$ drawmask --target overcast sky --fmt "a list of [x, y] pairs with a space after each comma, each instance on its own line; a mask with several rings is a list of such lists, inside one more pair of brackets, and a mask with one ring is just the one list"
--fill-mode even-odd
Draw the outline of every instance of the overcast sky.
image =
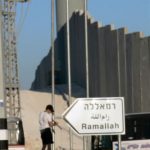
[[[16, 27], [18, 42], [18, 53], [19, 71], [20, 85], [21, 89], [29, 89], [33, 80], [35, 76], [35, 71], [43, 57], [47, 55], [50, 46], [51, 18], [51, 0], [31, 0], [31, 2], [27, 4], [18, 4], [17, 9], [17, 14]], [[99, 21], [103, 25], [114, 24], [115, 28], [126, 27], [128, 28], [128, 32], [134, 32], [139, 31], [143, 32], [145, 36], [150, 36], [150, 0], [89, 0], [88, 7], [89, 12], [91, 16], [93, 16], [94, 20]]]

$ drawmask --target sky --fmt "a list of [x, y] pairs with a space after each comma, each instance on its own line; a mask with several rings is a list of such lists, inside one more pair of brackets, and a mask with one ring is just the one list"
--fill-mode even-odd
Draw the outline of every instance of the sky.
[[[17, 5], [16, 28], [17, 42], [18, 62], [19, 70], [20, 88], [24, 90], [30, 88], [33, 81], [35, 77], [35, 72], [37, 67], [41, 61], [48, 53], [51, 43], [50, 34], [51, 36], [51, 0], [32, 0], [28, 3], [18, 3]], [[126, 27], [129, 33], [138, 31], [143, 32], [145, 36], [150, 36], [150, 0], [88, 0], [88, 9], [89, 13], [93, 18], [94, 20], [99, 22], [103, 25], [113, 24], [117, 28]]]

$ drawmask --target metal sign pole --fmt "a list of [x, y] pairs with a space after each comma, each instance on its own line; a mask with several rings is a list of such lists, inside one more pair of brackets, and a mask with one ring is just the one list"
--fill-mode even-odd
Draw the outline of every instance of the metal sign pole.
[[[71, 72], [70, 57], [70, 29], [69, 14], [69, 1], [67, 0], [66, 4], [67, 10], [66, 14], [67, 24], [67, 58], [68, 72], [68, 97], [69, 105], [72, 103], [71, 98]], [[73, 150], [73, 135], [71, 129], [69, 129], [70, 143], [70, 150]]]
[[[55, 26], [54, 21], [54, 8], [55, 4], [54, 0], [51, 0], [51, 62], [52, 60], [51, 67], [52, 65], [51, 69], [52, 67], [52, 73], [51, 71], [52, 75], [52, 101], [51, 99], [52, 103], [52, 104], [55, 110], [55, 61], [54, 46], [54, 31], [55, 33], [54, 28], [54, 24]], [[55, 142], [54, 143], [52, 147], [53, 150], [55, 150]], [[55, 135], [53, 132], [53, 136], [54, 140], [55, 140]], [[55, 119], [55, 115], [54, 114], [53, 119]], [[55, 130], [55, 127], [52, 128]]]
[[89, 95], [89, 67], [88, 52], [88, 25], [87, 18], [88, 20], [87, 13], [87, 0], [85, 0], [85, 18], [84, 16], [85, 22], [85, 51], [86, 65], [86, 96], [88, 99]]
[[[85, 59], [86, 63], [85, 61], [86, 67], [86, 96], [88, 99], [89, 95], [89, 67], [88, 52], [88, 25], [87, 18], [88, 20], [87, 13], [87, 0], [85, 0], [84, 3], [84, 18], [85, 32]], [[91, 142], [87, 140], [90, 138], [86, 137], [83, 137], [83, 149], [86, 150], [88, 149], [86, 148], [90, 146], [86, 146], [88, 145], [86, 144]]]
[[121, 150], [121, 135], [118, 135], [118, 150]]
[[[117, 63], [118, 67], [118, 85], [119, 89], [118, 87], [119, 96], [121, 96], [121, 85], [120, 72], [120, 60], [119, 51], [120, 53], [119, 48], [119, 40], [118, 36], [119, 38], [118, 32], [117, 30], [117, 56], [118, 62], [117, 60], [118, 64]], [[118, 149], [121, 150], [121, 135], [118, 135]]]

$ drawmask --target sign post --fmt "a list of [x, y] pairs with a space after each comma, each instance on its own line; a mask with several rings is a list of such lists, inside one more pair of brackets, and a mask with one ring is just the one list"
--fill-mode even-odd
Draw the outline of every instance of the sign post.
[[122, 97], [105, 97], [103, 98], [80, 98], [76, 99], [68, 109], [63, 113], [63, 117], [65, 121], [69, 124], [74, 131], [80, 135], [84, 135], [82, 136], [89, 135], [118, 135], [125, 134], [125, 122], [124, 103], [124, 98]]

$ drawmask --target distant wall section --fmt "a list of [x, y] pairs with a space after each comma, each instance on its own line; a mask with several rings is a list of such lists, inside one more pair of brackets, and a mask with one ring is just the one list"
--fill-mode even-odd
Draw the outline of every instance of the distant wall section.
[[[149, 92], [150, 86], [150, 37], [144, 37], [142, 32], [128, 33], [126, 28], [115, 29], [113, 25], [102, 26], [99, 22], [93, 22], [89, 16], [88, 23], [88, 28], [89, 66], [89, 74], [90, 96], [93, 97], [109, 97], [121, 96], [125, 97], [126, 112], [141, 112], [150, 111], [150, 96]], [[84, 36], [84, 15], [81, 11], [79, 12], [75, 12], [70, 22], [71, 46], [71, 63], [72, 77], [72, 81], [78, 84], [83, 87], [85, 87], [85, 59]]]
[[[149, 93], [150, 85], [150, 37], [144, 37], [141, 32], [129, 33], [126, 28], [115, 29], [113, 25], [102, 26], [99, 22], [93, 22], [89, 16], [88, 21], [88, 27], [89, 67], [89, 77], [90, 93], [90, 97], [112, 97], [121, 96], [125, 97], [125, 103], [126, 113], [135, 112], [146, 112], [150, 111], [150, 91]], [[71, 64], [71, 76], [72, 82], [77, 84], [86, 89], [85, 63], [84, 24], [84, 14], [80, 11], [75, 11], [70, 19], [70, 32]], [[60, 84], [67, 83], [67, 59], [66, 36], [66, 23], [59, 32], [58, 37], [61, 43], [61, 47], [56, 44], [56, 63], [60, 62], [60, 66], [57, 73], [56, 78], [56, 83]], [[48, 73], [51, 69], [49, 61], [43, 60], [36, 72], [36, 78], [32, 85], [32, 89], [40, 88], [44, 86], [48, 86], [49, 77]], [[38, 87], [33, 86], [38, 84]], [[47, 58], [51, 58], [48, 55]]]

